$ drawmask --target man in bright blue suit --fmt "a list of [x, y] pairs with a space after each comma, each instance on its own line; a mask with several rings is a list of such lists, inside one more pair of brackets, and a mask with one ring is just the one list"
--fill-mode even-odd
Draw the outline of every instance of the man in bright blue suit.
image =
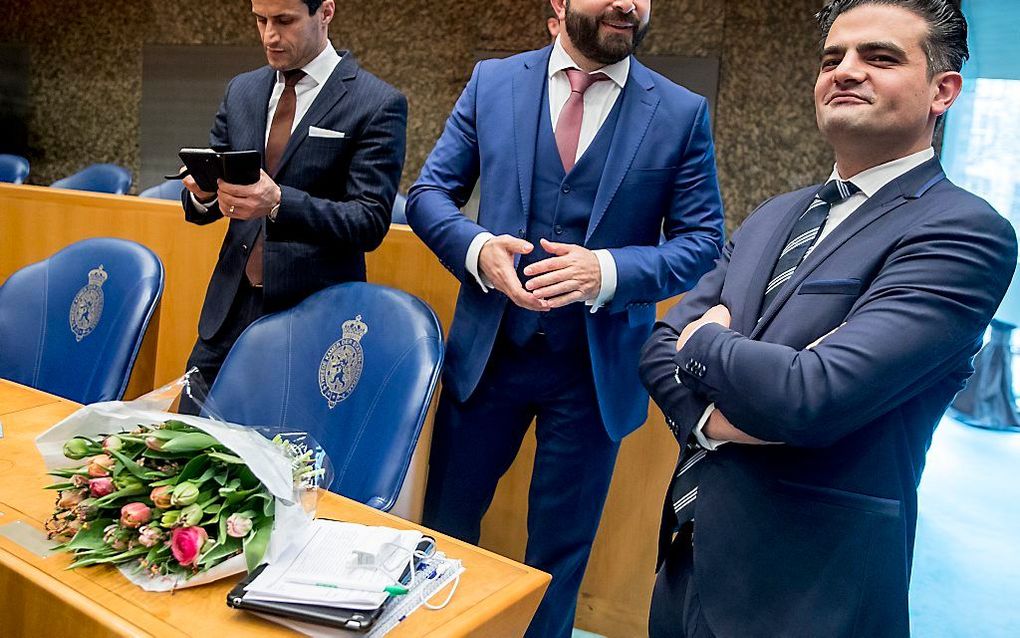
[[[578, 590], [605, 500], [620, 440], [646, 420], [648, 401], [637, 374], [637, 354], [655, 319], [655, 303], [689, 289], [717, 257], [722, 238], [722, 214], [706, 100], [672, 83], [638, 63], [631, 55], [648, 27], [650, 0], [551, 0], [565, 28], [553, 47], [478, 64], [409, 196], [407, 215], [410, 225], [462, 284], [448, 343], [444, 384], [433, 441], [423, 523], [475, 543], [480, 537], [480, 523], [502, 474], [511, 466], [531, 421], [536, 418], [537, 450], [529, 500], [527, 562], [552, 574], [553, 580], [528, 633], [532, 636], [553, 637], [570, 634]], [[480, 180], [481, 200], [477, 223], [459, 212]]]
[[814, 636], [901, 637], [909, 635], [908, 590], [917, 514], [917, 489], [932, 434], [949, 403], [973, 371], [971, 361], [1012, 277], [1018, 253], [1014, 231], [986, 202], [949, 182], [931, 146], [935, 125], [961, 92], [961, 66], [967, 56], [966, 21], [952, 0], [834, 0], [818, 15], [825, 42], [814, 92], [818, 127], [835, 152], [835, 167], [826, 183], [776, 196], [760, 206], [733, 236], [716, 267], [659, 323], [642, 356], [641, 374], [683, 448], [664, 507], [659, 568], [649, 623], [651, 638]]

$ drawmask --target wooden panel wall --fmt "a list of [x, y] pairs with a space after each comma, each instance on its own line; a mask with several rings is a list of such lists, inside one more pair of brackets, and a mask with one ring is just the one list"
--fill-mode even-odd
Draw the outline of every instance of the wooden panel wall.
[[[226, 223], [200, 227], [185, 223], [179, 205], [172, 202], [0, 184], [0, 283], [19, 267], [38, 261], [69, 244], [88, 237], [112, 236], [135, 240], [150, 247], [165, 263], [167, 280], [158, 328], [154, 381], [159, 384], [180, 376], [196, 335], [198, 317]], [[654, 578], [655, 543], [662, 498], [678, 450], [660, 412], [652, 405], [646, 425], [623, 442], [599, 533], [579, 599], [577, 626], [613, 638], [644, 636], [647, 610]], [[382, 246], [368, 257], [369, 281], [409, 291], [431, 304], [446, 330], [452, 317], [458, 284], [406, 226], [394, 225]], [[501, 482], [497, 496], [483, 523], [482, 546], [520, 561], [526, 541], [526, 508], [535, 440], [529, 435], [515, 464]], [[420, 517], [429, 431], [425, 431], [398, 512], [415, 521]], [[660, 304], [660, 312], [672, 304]]]

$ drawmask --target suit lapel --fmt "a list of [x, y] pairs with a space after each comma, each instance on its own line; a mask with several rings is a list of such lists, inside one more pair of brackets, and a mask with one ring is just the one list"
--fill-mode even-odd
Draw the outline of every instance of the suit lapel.
[[586, 243], [600, 222], [616, 194], [638, 151], [660, 100], [653, 90], [655, 85], [645, 67], [632, 57], [627, 82], [619, 98], [622, 102], [617, 124], [595, 198], [591, 216], [585, 238]]
[[808, 188], [806, 193], [797, 199], [781, 223], [776, 224], [771, 237], [763, 247], [762, 255], [754, 272], [748, 292], [747, 303], [742, 305], [738, 321], [733, 323], [745, 334], [753, 329], [758, 321], [765, 290], [773, 269], [784, 246], [794, 224], [813, 199], [817, 188]]
[[269, 67], [265, 67], [266, 71], [265, 78], [260, 81], [256, 88], [256, 92], [252, 104], [257, 105], [256, 125], [254, 129], [256, 136], [253, 142], [248, 148], [257, 149], [261, 151], [263, 169], [265, 166], [265, 152], [268, 112], [268, 105], [271, 95], [276, 83], [276, 71]]
[[525, 61], [523, 67], [514, 74], [512, 82], [512, 95], [516, 160], [522, 208], [524, 215], [525, 228], [530, 215], [530, 208], [539, 122], [541, 117], [550, 115], [540, 113], [543, 101], [542, 93], [546, 88], [546, 78], [551, 47], [547, 47], [534, 56], [529, 56]]
[[809, 275], [835, 251], [870, 224], [908, 201], [919, 198], [929, 189], [945, 177], [938, 159], [934, 158], [889, 183], [877, 192], [847, 218], [808, 255], [768, 309], [749, 336], [754, 339], [762, 332], [779, 310]]
[[347, 92], [345, 81], [355, 79], [359, 67], [355, 58], [348, 50], [339, 53], [343, 57], [320, 90], [314, 101], [293, 131], [284, 150], [277, 169], [277, 175], [281, 172], [298, 147], [307, 139], [310, 126], [317, 124], [325, 117], [330, 114], [337, 103]]

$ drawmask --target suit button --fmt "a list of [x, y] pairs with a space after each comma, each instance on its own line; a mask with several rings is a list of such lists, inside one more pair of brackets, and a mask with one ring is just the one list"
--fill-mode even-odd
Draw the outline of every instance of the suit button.
[[245, 254], [246, 253], [248, 252], [248, 248], [247, 244], [242, 244], [242, 250]]
[[554, 227], [554, 231], [556, 235], [562, 235], [563, 233], [563, 229], [561, 225], [557, 225]]
[[567, 194], [571, 191], [571, 188], [569, 184], [564, 184], [562, 188], [562, 193]]
[[522, 228], [518, 230], [518, 236], [523, 239], [525, 236], [525, 229]]

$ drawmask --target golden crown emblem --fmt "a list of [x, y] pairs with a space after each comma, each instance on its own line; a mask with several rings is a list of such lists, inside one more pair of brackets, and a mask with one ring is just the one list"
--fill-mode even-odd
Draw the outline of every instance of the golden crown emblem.
[[108, 278], [108, 273], [104, 270], [104, 266], [101, 264], [97, 267], [89, 272], [88, 277], [89, 284], [97, 286], [102, 286]]
[[359, 341], [369, 330], [368, 326], [362, 322], [362, 317], [359, 313], [354, 319], [344, 322], [341, 327], [342, 331], [342, 337]]

